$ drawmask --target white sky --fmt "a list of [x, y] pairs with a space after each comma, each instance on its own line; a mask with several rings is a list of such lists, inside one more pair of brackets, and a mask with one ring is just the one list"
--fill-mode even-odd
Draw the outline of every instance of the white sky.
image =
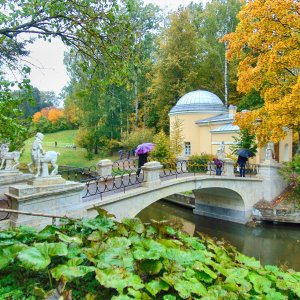
[[[53, 39], [51, 43], [40, 40], [27, 47], [31, 52], [29, 60], [34, 66], [31, 66], [31, 74], [30, 76], [31, 84], [36, 87], [41, 91], [54, 91], [58, 96], [62, 89], [68, 82], [68, 76], [63, 61], [64, 52], [66, 49], [65, 45], [58, 39]], [[181, 5], [187, 6], [190, 2], [199, 3], [205, 3], [209, 0], [196, 0], [192, 1], [188, 0], [144, 0], [145, 4], [153, 3], [166, 10], [174, 10]]]

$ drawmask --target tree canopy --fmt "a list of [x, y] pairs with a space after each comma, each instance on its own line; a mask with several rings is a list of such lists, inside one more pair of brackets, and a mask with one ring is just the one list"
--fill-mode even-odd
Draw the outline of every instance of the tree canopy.
[[[240, 61], [238, 71], [238, 92], [249, 94], [253, 89], [259, 92], [264, 101], [264, 106], [253, 111], [237, 115], [237, 124], [242, 128], [249, 128], [251, 132], [255, 132], [261, 146], [271, 140], [276, 142], [286, 135], [287, 128], [299, 131], [300, 127], [300, 45], [300, 24], [299, 20], [300, 8], [299, 1], [289, 0], [284, 1], [278, 0], [253, 0], [247, 2], [238, 15], [240, 22], [234, 32], [225, 36], [223, 40], [228, 42], [227, 58], [231, 60], [237, 57]], [[258, 125], [257, 120], [261, 121]]]

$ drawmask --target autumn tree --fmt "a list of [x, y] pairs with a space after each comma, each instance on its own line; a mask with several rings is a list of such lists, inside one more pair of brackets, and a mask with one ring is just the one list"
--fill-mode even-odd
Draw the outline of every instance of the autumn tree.
[[176, 116], [174, 120], [171, 124], [170, 139], [170, 147], [171, 151], [175, 156], [176, 157], [182, 154], [183, 153], [184, 145], [183, 126], [183, 120]]
[[240, 61], [238, 71], [238, 83], [237, 88], [239, 92], [249, 94], [253, 89], [259, 92], [264, 101], [264, 106], [251, 112], [237, 114], [237, 122], [241, 129], [248, 128], [251, 133], [255, 133], [261, 146], [269, 141], [277, 142], [285, 136], [288, 128], [299, 132], [300, 128], [300, 45], [300, 24], [299, 20], [300, 8], [299, 1], [289, 0], [253, 0], [247, 2], [238, 15], [240, 22], [235, 31], [225, 36], [223, 40], [228, 42], [227, 58], [231, 60], [237, 57]]

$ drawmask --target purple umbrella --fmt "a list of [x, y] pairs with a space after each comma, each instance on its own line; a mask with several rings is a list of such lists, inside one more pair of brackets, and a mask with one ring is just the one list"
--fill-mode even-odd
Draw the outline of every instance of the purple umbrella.
[[135, 151], [138, 155], [147, 153], [153, 149], [154, 148], [154, 144], [150, 143], [143, 143], [139, 145], [138, 145]]

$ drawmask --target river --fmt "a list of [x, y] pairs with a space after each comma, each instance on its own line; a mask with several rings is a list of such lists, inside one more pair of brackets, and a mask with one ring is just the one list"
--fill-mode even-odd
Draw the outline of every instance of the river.
[[144, 222], [149, 222], [150, 219], [158, 220], [168, 220], [172, 219], [182, 223], [184, 232], [185, 231], [192, 235], [197, 235], [198, 231], [205, 233], [220, 240], [224, 239], [229, 242], [237, 248], [237, 250], [248, 256], [253, 257], [261, 261], [263, 265], [271, 264], [281, 266], [283, 265], [300, 272], [300, 224], [276, 224], [264, 222], [253, 227], [235, 223], [197, 215], [193, 214], [192, 209], [184, 207], [161, 200], [151, 205], [137, 215]]

